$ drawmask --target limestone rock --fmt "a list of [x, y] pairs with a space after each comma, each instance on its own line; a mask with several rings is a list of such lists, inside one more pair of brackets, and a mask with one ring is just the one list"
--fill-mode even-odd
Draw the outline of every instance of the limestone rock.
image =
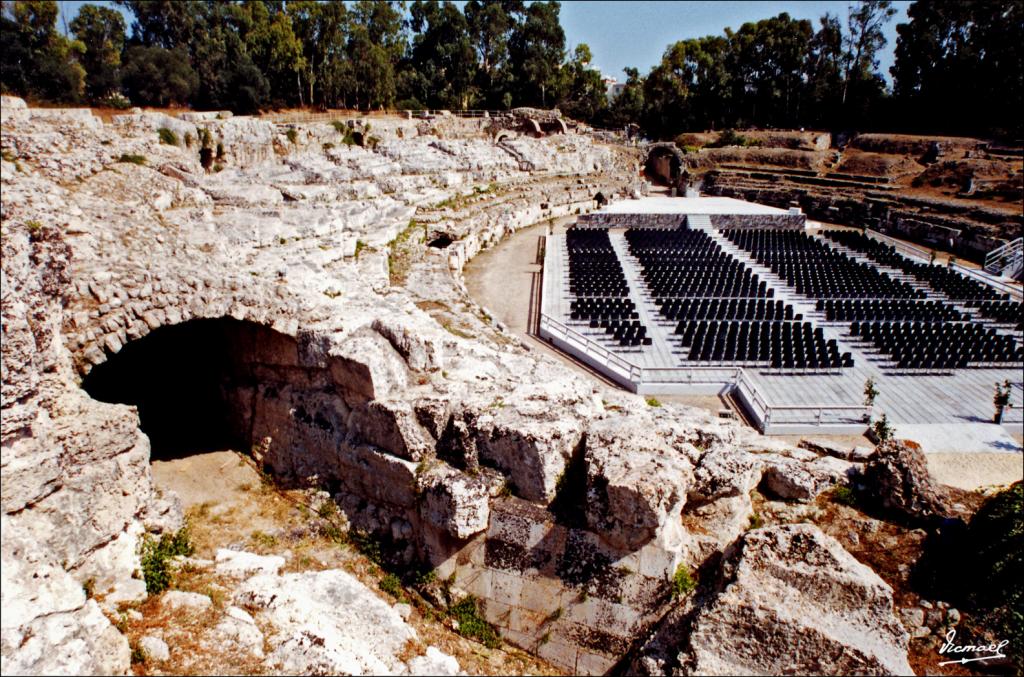
[[330, 674], [398, 674], [409, 669], [399, 658], [409, 640], [415, 639], [415, 632], [402, 619], [398, 613], [350, 575], [340, 569], [278, 576], [258, 575], [243, 584], [234, 596], [238, 604], [254, 610], [275, 629], [267, 638], [272, 651], [267, 659], [274, 668], [289, 673]]
[[764, 456], [765, 466], [761, 484], [762, 490], [768, 495], [785, 500], [809, 501], [835, 484], [844, 484], [848, 482], [852, 464], [829, 456], [822, 456], [810, 462], [802, 461], [773, 454]]
[[470, 476], [442, 463], [434, 463], [419, 480], [424, 498], [421, 513], [426, 520], [439, 528], [443, 529], [456, 538], [465, 539], [488, 528], [489, 513], [490, 485], [482, 475]]
[[892, 590], [877, 575], [846, 552], [839, 543], [812, 525], [788, 525], [755, 530], [745, 535], [724, 562], [724, 588], [712, 602], [698, 612], [692, 633], [679, 657], [682, 671], [691, 674], [912, 674], [907, 657], [908, 636], [893, 611]]
[[177, 609], [195, 612], [204, 611], [212, 606], [212, 600], [209, 596], [198, 593], [175, 590], [169, 590], [165, 592], [161, 598], [161, 604], [172, 609]]
[[710, 501], [725, 497], [748, 495], [761, 481], [762, 463], [755, 454], [725, 447], [719, 447], [706, 452], [701, 458], [694, 472], [694, 482], [689, 491], [689, 501], [699, 503]]
[[426, 677], [434, 675], [441, 676], [451, 676], [463, 674], [456, 659], [431, 646], [424, 655], [415, 657], [408, 662], [408, 675], [413, 676], [421, 676]]
[[[635, 550], [653, 538], [657, 530], [666, 523], [677, 522], [693, 478], [692, 468], [688, 460], [638, 421], [627, 417], [606, 419], [593, 424], [587, 432], [586, 447], [586, 523], [613, 547]], [[625, 448], [631, 449], [627, 455], [620, 452]]]
[[277, 555], [262, 556], [247, 552], [218, 549], [215, 557], [217, 573], [234, 577], [243, 577], [258, 574], [276, 574], [285, 564], [284, 558]]
[[161, 638], [151, 635], [146, 635], [139, 640], [139, 646], [145, 653], [148, 660], [153, 660], [160, 662], [169, 660], [170, 656], [169, 648], [166, 642]]
[[879, 446], [874, 457], [864, 468], [861, 484], [867, 500], [885, 510], [891, 511], [907, 519], [918, 521], [949, 515], [950, 511], [946, 494], [938, 484], [934, 482], [927, 468], [927, 462], [920, 448], [904, 441], [892, 441]]

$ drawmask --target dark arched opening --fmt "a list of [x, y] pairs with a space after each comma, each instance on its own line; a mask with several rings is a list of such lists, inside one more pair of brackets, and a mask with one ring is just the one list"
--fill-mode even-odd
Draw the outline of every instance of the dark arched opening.
[[127, 343], [120, 351], [92, 369], [81, 385], [93, 398], [101, 401], [134, 405], [138, 408], [141, 429], [149, 436], [153, 460], [169, 460], [201, 452], [225, 449], [247, 450], [252, 443], [252, 410], [257, 393], [275, 362], [295, 364], [296, 340], [259, 324], [227, 318], [195, 320], [159, 328], [142, 338]]
[[682, 164], [678, 153], [666, 147], [655, 147], [649, 152], [645, 165], [645, 176], [654, 183], [670, 187], [678, 187], [681, 175]]

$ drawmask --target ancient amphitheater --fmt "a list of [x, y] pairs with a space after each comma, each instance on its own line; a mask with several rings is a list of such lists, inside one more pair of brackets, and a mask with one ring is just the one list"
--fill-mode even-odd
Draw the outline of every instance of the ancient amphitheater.
[[[907, 583], [933, 520], [968, 515], [982, 495], [934, 484], [917, 444], [867, 442], [858, 395], [864, 371], [836, 392], [862, 421], [828, 441], [761, 435], [768, 426], [712, 398], [726, 383], [661, 396], [600, 365], [541, 322], [607, 335], [642, 359], [673, 359], [675, 313], [629, 268], [629, 291], [650, 334], [581, 322], [577, 295], [547, 266], [570, 265], [565, 226], [578, 219], [626, 259], [627, 234], [608, 215], [636, 213], [644, 166], [680, 187], [699, 174], [705, 193], [773, 205], [772, 215], [885, 228], [905, 239], [949, 227], [956, 251], [987, 251], [1020, 231], [1019, 211], [960, 205], [901, 193], [910, 168], [868, 146], [844, 159], [825, 148], [722, 149], [680, 156], [600, 140], [559, 119], [528, 112], [506, 119], [398, 118], [277, 122], [222, 114], [134, 112], [104, 120], [85, 109], [36, 109], [4, 96], [2, 139], [2, 484], [2, 657], [4, 674], [110, 673], [587, 674], [906, 674], [935, 669], [938, 641], [965, 615], [944, 601], [924, 599]], [[1010, 351], [991, 378], [960, 378], [975, 417], [990, 416], [991, 381], [1013, 379], [1011, 402], [1020, 400], [1019, 356]], [[829, 332], [808, 367], [843, 370], [846, 334], [809, 300], [785, 297]], [[674, 221], [757, 267], [712, 219], [677, 212]], [[172, 544], [186, 522], [194, 551], [170, 557], [167, 571], [152, 556], [154, 543]], [[1019, 433], [1009, 424], [1010, 464], [991, 459], [1001, 483], [1020, 478]], [[964, 306], [959, 311], [1019, 343], [1019, 327]], [[885, 407], [894, 412], [900, 385], [882, 384]], [[767, 370], [799, 367], [765, 354]], [[781, 292], [786, 285], [762, 266], [757, 272]], [[971, 191], [1005, 189], [979, 179]], [[921, 423], [908, 408], [895, 422]]]

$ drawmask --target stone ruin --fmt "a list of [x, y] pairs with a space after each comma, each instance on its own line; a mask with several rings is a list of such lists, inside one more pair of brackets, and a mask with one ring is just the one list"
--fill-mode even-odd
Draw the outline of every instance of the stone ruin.
[[[119, 601], [141, 600], [138, 545], [144, 532], [170, 532], [182, 524], [180, 505], [154, 488], [149, 461], [168, 447], [251, 449], [278, 483], [323, 489], [356, 528], [373, 535], [405, 561], [426, 563], [460, 595], [474, 594], [503, 638], [568, 672], [598, 675], [617, 666], [650, 674], [788, 670], [909, 674], [907, 636], [895, 617], [890, 587], [813, 525], [751, 529], [752, 492], [803, 503], [847, 479], [863, 464], [765, 439], [735, 423], [676, 405], [656, 406], [578, 375], [493, 322], [468, 296], [460, 275], [466, 260], [520, 227], [597, 208], [593, 196], [630, 194], [641, 157], [570, 133], [549, 139], [520, 135], [496, 146], [480, 127], [442, 139], [410, 121], [373, 121], [376, 148], [344, 145], [331, 124], [279, 125], [253, 118], [181, 117], [135, 112], [104, 123], [87, 111], [28, 109], [19, 99], [3, 99], [2, 659], [4, 673], [126, 673], [129, 645], [104, 613]], [[234, 598], [274, 628], [268, 670], [404, 672], [457, 669], [433, 647], [429, 666], [395, 658], [403, 623], [360, 584], [330, 571], [291, 580], [263, 562]], [[338, 606], [334, 597], [287, 601], [274, 595], [297, 585], [346, 591], [355, 611], [318, 630], [286, 619]], [[386, 637], [347, 637], [359, 655], [331, 654], [343, 625], [385, 627]], [[680, 595], [675, 582], [689, 571], [699, 583], [693, 595]], [[217, 166], [203, 169], [200, 149], [213, 147]], [[179, 144], [160, 144], [158, 129], [172, 129]], [[798, 643], [801, 651], [782, 657], [783, 642]], [[88, 580], [105, 606], [82, 591]], [[241, 610], [227, 624], [254, 620]], [[449, 246], [427, 247], [443, 233]]]

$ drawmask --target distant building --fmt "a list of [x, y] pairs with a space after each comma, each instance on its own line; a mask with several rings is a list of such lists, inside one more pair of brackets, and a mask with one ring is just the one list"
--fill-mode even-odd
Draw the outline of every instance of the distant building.
[[623, 91], [626, 85], [625, 83], [620, 83], [614, 78], [605, 78], [604, 80], [606, 87], [606, 95], [609, 103], [619, 96]]

